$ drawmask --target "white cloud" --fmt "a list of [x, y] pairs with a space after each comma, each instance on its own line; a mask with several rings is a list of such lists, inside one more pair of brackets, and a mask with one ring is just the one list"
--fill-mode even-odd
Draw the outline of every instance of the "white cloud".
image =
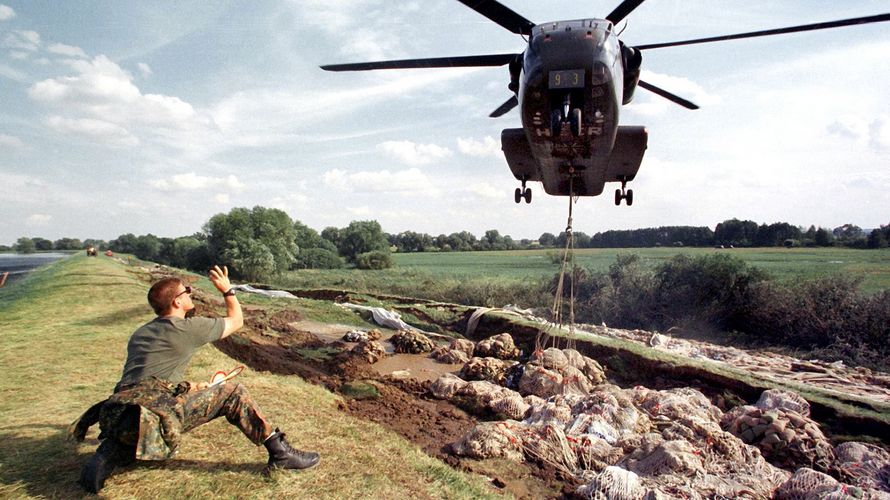
[[72, 46], [60, 43], [54, 43], [47, 46], [47, 51], [54, 54], [66, 56], [71, 57], [76, 57], [85, 58], [88, 56], [86, 54], [80, 47]]
[[24, 145], [20, 138], [13, 136], [4, 134], [0, 134], [0, 146], [15, 148], [20, 148], [24, 147]]
[[483, 181], [483, 182], [474, 183], [466, 186], [465, 190], [480, 197], [492, 199], [504, 199], [509, 193], [504, 189], [495, 187], [489, 183]]
[[[218, 178], [199, 175], [193, 172], [183, 174], [177, 174], [167, 178], [149, 181], [150, 185], [156, 188], [164, 191], [185, 190], [197, 190], [220, 189], [238, 190], [243, 188], [244, 184], [239, 181], [236, 176], [232, 175], [222, 178]], [[216, 199], [222, 203], [228, 202], [222, 200]]]
[[4, 64], [0, 63], [0, 76], [15, 81], [22, 83], [28, 82], [27, 75], [20, 71], [10, 67]]
[[11, 19], [16, 16], [15, 11], [10, 7], [4, 4], [0, 4], [0, 21], [3, 21]]
[[27, 59], [30, 57], [30, 53], [25, 51], [17, 50], [11, 50], [9, 53], [10, 58], [16, 60], [22, 61]]
[[8, 33], [2, 45], [6, 48], [24, 50], [30, 52], [37, 51], [41, 43], [40, 36], [37, 32], [26, 30], [15, 30], [9, 33]]
[[429, 192], [435, 189], [429, 178], [417, 168], [410, 169], [394, 172], [388, 170], [349, 172], [338, 169], [329, 170], [323, 174], [323, 181], [326, 186], [332, 189], [357, 193], [366, 192]]
[[347, 207], [346, 210], [354, 216], [361, 217], [369, 217], [373, 215], [373, 211], [367, 206], [361, 206], [359, 207]]
[[222, 204], [228, 204], [230, 201], [230, 197], [228, 193], [219, 193], [214, 196], [214, 200], [219, 203]]
[[148, 64], [140, 62], [137, 66], [141, 74], [145, 77], [152, 75], [153, 72]]
[[461, 153], [475, 157], [484, 158], [489, 157], [500, 158], [502, 154], [501, 147], [498, 141], [490, 136], [486, 136], [481, 141], [471, 138], [466, 139], [462, 138], [457, 138], [458, 149]]
[[826, 129], [829, 134], [839, 136], [848, 139], [856, 140], [862, 138], [866, 133], [866, 127], [864, 123], [858, 123], [849, 121], [835, 120]]
[[139, 144], [139, 140], [134, 136], [125, 128], [113, 123], [98, 119], [84, 118], [75, 119], [58, 116], [50, 116], [46, 122], [49, 127], [59, 132], [67, 134], [74, 134], [94, 140], [112, 145], [123, 146], [135, 146]]
[[26, 223], [31, 226], [42, 226], [47, 224], [54, 218], [50, 215], [37, 213], [38, 214], [32, 214], [27, 217]]
[[[709, 93], [700, 85], [687, 78], [667, 75], [644, 70], [641, 74], [641, 79], [653, 85], [703, 107], [719, 104], [721, 100], [719, 96]], [[667, 112], [675, 112], [677, 104], [639, 87], [634, 92], [634, 99], [628, 108], [642, 115], [650, 116], [657, 115]]]
[[869, 140], [869, 145], [876, 151], [881, 152], [890, 151], [890, 118], [884, 115], [882, 115], [870, 123], [868, 128]]
[[378, 150], [382, 151], [391, 157], [403, 163], [410, 165], [420, 165], [429, 164], [437, 160], [451, 156], [452, 152], [448, 149], [432, 144], [420, 144], [410, 141], [405, 140], [401, 141], [387, 141], [382, 143], [377, 146]]

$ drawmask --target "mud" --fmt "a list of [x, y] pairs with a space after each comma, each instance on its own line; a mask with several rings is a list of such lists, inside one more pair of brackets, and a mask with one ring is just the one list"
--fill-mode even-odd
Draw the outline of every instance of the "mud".
[[[518, 498], [562, 498], [566, 483], [553, 469], [532, 463], [521, 464], [501, 459], [477, 460], [455, 457], [449, 453], [449, 444], [457, 441], [475, 426], [477, 419], [449, 402], [429, 397], [428, 388], [431, 381], [446, 373], [457, 373], [463, 365], [438, 363], [424, 354], [392, 354], [392, 344], [383, 342], [391, 354], [373, 365], [348, 353], [356, 344], [342, 341], [343, 335], [356, 327], [321, 323], [303, 319], [297, 311], [287, 310], [272, 312], [259, 308], [245, 309], [245, 327], [235, 334], [214, 344], [217, 348], [253, 369], [288, 375], [295, 375], [345, 396], [338, 409], [361, 419], [380, 424], [415, 444], [426, 453], [444, 461], [453, 467], [488, 477], [494, 491], [502, 491]], [[379, 393], [379, 397], [352, 398], [340, 391], [349, 381], [373, 385]], [[394, 331], [380, 329], [383, 341], [394, 335]], [[210, 298], [205, 305], [209, 309], [215, 305]]]

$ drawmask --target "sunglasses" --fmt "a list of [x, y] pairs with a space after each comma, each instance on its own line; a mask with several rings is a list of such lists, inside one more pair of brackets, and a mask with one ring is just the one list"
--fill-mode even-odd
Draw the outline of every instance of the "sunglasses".
[[192, 292], [192, 288], [189, 286], [185, 286], [185, 290], [181, 292], [174, 296], [174, 300], [180, 296], [184, 294], [191, 294]]

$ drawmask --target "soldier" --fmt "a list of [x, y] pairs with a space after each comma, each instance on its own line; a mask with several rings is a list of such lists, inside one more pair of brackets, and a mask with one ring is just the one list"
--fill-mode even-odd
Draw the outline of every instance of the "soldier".
[[90, 492], [97, 493], [116, 466], [131, 463], [135, 460], [163, 460], [169, 458], [177, 448], [181, 434], [221, 416], [237, 427], [255, 444], [264, 444], [269, 454], [267, 469], [305, 469], [314, 467], [320, 460], [318, 453], [301, 451], [291, 447], [285, 439], [285, 434], [273, 428], [241, 383], [225, 382], [210, 387], [207, 382], [196, 384], [183, 381], [186, 368], [195, 351], [203, 345], [229, 336], [244, 324], [240, 305], [230, 284], [227, 267], [214, 266], [209, 275], [211, 282], [224, 296], [228, 315], [223, 318], [193, 317], [196, 308], [191, 298], [192, 289], [177, 278], [165, 278], [154, 284], [148, 292], [148, 301], [158, 316], [135, 331], [128, 342], [128, 353], [122, 376], [110, 398], [94, 405], [68, 429], [74, 439], [82, 441], [89, 427], [98, 421], [100, 425], [100, 446], [82, 470], [79, 482]]

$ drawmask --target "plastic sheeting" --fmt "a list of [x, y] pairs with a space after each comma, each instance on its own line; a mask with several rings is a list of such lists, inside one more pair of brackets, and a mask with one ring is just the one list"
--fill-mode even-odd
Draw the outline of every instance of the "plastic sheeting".
[[256, 288], [246, 284], [240, 285], [233, 285], [231, 289], [238, 291], [257, 294], [269, 297], [278, 298], [283, 298], [296, 299], [297, 297], [289, 292], [282, 290], [268, 290]]

